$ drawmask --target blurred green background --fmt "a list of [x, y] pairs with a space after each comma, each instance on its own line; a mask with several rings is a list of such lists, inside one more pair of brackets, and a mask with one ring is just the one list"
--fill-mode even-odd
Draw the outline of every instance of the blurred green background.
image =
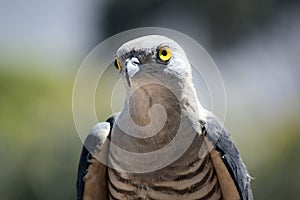
[[[225, 1], [167, 0], [163, 1], [153, 0], [107, 1], [101, 0], [85, 1], [81, 0], [21, 1], [1, 1], [0, 12], [0, 159], [0, 200], [30, 199], [75, 199], [75, 183], [77, 164], [81, 148], [81, 142], [76, 132], [72, 114], [72, 89], [77, 70], [89, 51], [107, 37], [126, 29], [144, 26], [159, 26], [180, 31], [192, 37], [205, 47], [220, 69], [224, 81], [227, 94], [227, 114], [225, 125], [231, 133], [254, 180], [252, 184], [255, 199], [299, 199], [298, 194], [300, 187], [300, 110], [300, 61], [299, 57], [300, 47], [300, 5], [298, 1], [268, 0], [241, 1], [235, 0]], [[104, 116], [110, 115], [109, 102], [102, 102], [98, 97], [97, 102], [98, 112], [105, 112]], [[113, 84], [108, 81], [101, 84]]]

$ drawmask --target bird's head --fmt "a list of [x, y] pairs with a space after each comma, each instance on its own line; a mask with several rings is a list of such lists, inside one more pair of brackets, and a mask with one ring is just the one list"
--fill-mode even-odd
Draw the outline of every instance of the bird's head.
[[147, 35], [149, 36], [140, 37], [125, 43], [117, 50], [115, 62], [115, 66], [122, 75], [123, 79], [128, 90], [139, 87], [142, 85], [150, 83], [157, 83], [168, 87], [172, 87], [186, 81], [186, 79], [191, 79], [191, 68], [184, 51], [176, 42], [166, 37], [158, 35]]

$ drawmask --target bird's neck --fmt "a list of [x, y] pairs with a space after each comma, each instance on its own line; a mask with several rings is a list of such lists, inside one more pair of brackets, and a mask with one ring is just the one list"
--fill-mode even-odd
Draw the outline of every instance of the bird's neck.
[[[135, 123], [139, 125], [144, 126], [150, 123], [151, 119], [149, 112], [153, 106], [159, 105], [163, 111], [167, 114], [169, 120], [175, 120], [175, 119], [189, 114], [191, 118], [195, 118], [201, 119], [206, 114], [206, 110], [203, 108], [199, 102], [191, 77], [187, 78], [188, 79], [181, 82], [171, 83], [169, 87], [165, 85], [156, 83], [146, 84], [133, 90], [127, 92], [127, 96], [125, 106], [128, 110], [132, 119], [133, 119]], [[155, 118], [160, 117], [158, 116], [154, 116]]]
[[148, 125], [151, 121], [151, 110], [153, 111], [156, 106], [160, 106], [155, 109], [159, 112], [154, 114], [153, 118], [160, 118], [163, 114], [167, 114], [168, 119], [176, 120], [176, 118], [180, 117], [181, 111], [180, 105], [181, 101], [176, 94], [169, 89], [161, 85], [155, 84], [149, 84], [136, 89], [134, 92], [127, 96], [126, 103], [129, 110], [129, 114], [132, 119], [137, 125], [144, 126]]
[[[144, 153], [155, 152], [155, 156], [164, 155], [167, 148], [167, 157], [173, 158], [179, 156], [189, 148], [188, 155], [189, 158], [195, 158], [198, 156], [198, 152], [194, 153], [194, 148], [190, 148], [196, 136], [201, 130], [198, 116], [199, 112], [198, 106], [196, 103], [196, 96], [191, 89], [186, 88], [190, 93], [183, 91], [185, 90], [173, 92], [161, 85], [152, 85], [148, 84], [135, 90], [134, 92], [127, 96], [124, 107], [114, 126], [111, 139], [113, 144], [128, 152]], [[133, 161], [128, 163], [135, 163], [140, 161], [132, 157]], [[158, 158], [153, 161], [153, 165], [158, 164], [154, 162], [160, 162]], [[186, 163], [184, 162], [179, 165]]]
[[[162, 147], [173, 139], [177, 133], [180, 125], [183, 120], [187, 121], [193, 126], [197, 126], [199, 118], [199, 105], [194, 88], [186, 88], [193, 85], [186, 85], [179, 90], [173, 90], [162, 85], [156, 84], [148, 84], [138, 88], [131, 93], [127, 94], [125, 105], [121, 115], [122, 121], [126, 121], [127, 126], [133, 127], [137, 127], [128, 132], [133, 132], [137, 135], [147, 139], [140, 140], [142, 141], [158, 147]], [[194, 127], [194, 131], [198, 131], [198, 127]]]

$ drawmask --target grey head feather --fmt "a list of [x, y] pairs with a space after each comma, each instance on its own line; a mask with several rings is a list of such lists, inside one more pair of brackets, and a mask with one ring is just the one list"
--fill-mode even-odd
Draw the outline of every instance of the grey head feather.
[[[139, 62], [138, 70], [134, 69], [137, 73], [133, 79], [133, 83], [136, 87], [148, 81], [156, 81], [171, 87], [174, 86], [173, 89], [178, 89], [178, 83], [183, 83], [187, 79], [191, 79], [191, 68], [185, 53], [178, 43], [166, 37], [157, 35], [149, 35], [132, 40], [122, 45], [117, 51], [116, 55], [119, 59], [121, 66], [122, 70], [121, 72], [124, 78], [126, 75], [126, 61], [131, 58], [137, 58]], [[164, 46], [168, 47], [172, 53], [172, 58], [167, 62], [162, 62], [158, 57], [157, 53], [159, 48], [164, 47]]]
[[[121, 72], [126, 92], [126, 100], [122, 111], [112, 131], [112, 141], [128, 151], [133, 152], [143, 152], [161, 148], [171, 141], [177, 133], [179, 124], [183, 121], [187, 122], [192, 129], [193, 134], [197, 133], [201, 134], [201, 128], [199, 123], [199, 119], [204, 119], [207, 111], [200, 106], [192, 80], [191, 66], [183, 49], [180, 45], [171, 39], [160, 35], [149, 35], [132, 40], [126, 43], [119, 48], [116, 54], [121, 66]], [[155, 130], [159, 121], [163, 121], [162, 116], [167, 116], [164, 126], [161, 129], [155, 136], [145, 139], [131, 137], [130, 134], [134, 132], [137, 136], [145, 134], [144, 127], [150, 125], [149, 131]], [[165, 62], [158, 58], [158, 50], [163, 47], [168, 47], [172, 54], [171, 58]], [[160, 113], [154, 112], [156, 114], [151, 119], [151, 109], [158, 105], [163, 107], [165, 112]], [[128, 81], [128, 70], [134, 70], [134, 73], [130, 73], [130, 81]], [[138, 59], [138, 62], [133, 62], [132, 58]]]

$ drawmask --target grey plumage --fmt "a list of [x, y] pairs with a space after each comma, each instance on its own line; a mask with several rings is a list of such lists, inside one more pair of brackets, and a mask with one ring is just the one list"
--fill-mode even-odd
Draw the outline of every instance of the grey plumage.
[[[82, 153], [79, 165], [77, 183], [77, 199], [96, 199], [95, 195], [90, 195], [91, 191], [102, 192], [96, 187], [101, 188], [107, 199], [229, 199], [253, 199], [250, 184], [249, 175], [229, 134], [219, 122], [214, 115], [204, 109], [199, 102], [192, 81], [191, 67], [182, 48], [175, 42], [166, 37], [158, 36], [146, 36], [125, 43], [117, 52], [117, 57], [127, 94], [123, 110], [120, 115], [109, 118], [110, 128], [110, 134], [106, 135], [97, 128], [92, 129], [86, 140]], [[158, 167], [161, 161], [126, 156], [123, 151], [114, 150], [113, 146], [102, 145], [108, 138], [112, 144], [130, 152], [143, 153], [158, 152], [157, 157], [161, 156], [163, 147], [174, 142], [174, 156], [183, 149], [184, 153], [172, 162], [154, 171], [147, 171], [148, 167]], [[91, 177], [93, 169], [91, 165], [96, 165], [105, 172], [94, 176], [101, 177], [95, 184], [89, 184], [89, 180], [83, 181], [87, 171]], [[98, 152], [107, 155], [108, 168], [104, 167], [93, 158], [91, 162], [85, 157], [97, 157]], [[187, 149], [183, 148], [185, 143], [175, 138], [179, 131], [185, 140], [190, 140], [191, 142]], [[166, 51], [160, 58], [158, 53], [162, 47], [173, 53], [169, 58]], [[198, 154], [204, 149], [203, 158]], [[157, 129], [163, 120], [162, 128]], [[133, 170], [141, 170], [138, 174]], [[163, 107], [154, 107], [158, 105]]]
[[250, 182], [251, 178], [246, 168], [246, 167], [242, 161], [238, 151], [234, 143], [233, 142], [229, 133], [217, 119], [215, 116], [211, 115], [212, 116], [208, 116], [205, 122], [203, 121], [201, 122], [204, 128], [203, 132], [207, 137], [215, 146], [216, 151], [218, 151], [232, 178], [233, 179], [241, 197], [241, 199], [253, 199], [252, 191], [251, 189]]

